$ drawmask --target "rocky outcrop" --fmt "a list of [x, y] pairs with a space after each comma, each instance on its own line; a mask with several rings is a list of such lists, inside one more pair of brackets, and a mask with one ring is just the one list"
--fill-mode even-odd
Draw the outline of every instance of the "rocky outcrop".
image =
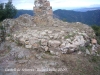
[[14, 59], [29, 59], [31, 55], [30, 51], [22, 47], [15, 46], [17, 45], [15, 43], [11, 43], [11, 49], [10, 54], [13, 58], [14, 56]]
[[22, 30], [20, 29], [26, 28], [30, 26], [31, 27], [32, 26], [36, 26], [33, 21], [33, 17], [27, 14], [25, 14], [20, 16], [16, 19], [6, 19], [2, 22], [2, 26], [4, 26], [7, 34], [10, 34], [15, 31]]

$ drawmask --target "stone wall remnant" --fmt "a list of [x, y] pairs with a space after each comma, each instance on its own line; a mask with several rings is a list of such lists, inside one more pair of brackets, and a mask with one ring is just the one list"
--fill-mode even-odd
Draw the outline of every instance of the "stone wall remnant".
[[35, 0], [34, 3], [35, 7], [33, 8], [35, 16], [34, 17], [34, 22], [39, 25], [46, 25], [53, 22], [50, 21], [52, 21], [53, 15], [52, 7], [50, 6], [50, 2], [46, 0]]

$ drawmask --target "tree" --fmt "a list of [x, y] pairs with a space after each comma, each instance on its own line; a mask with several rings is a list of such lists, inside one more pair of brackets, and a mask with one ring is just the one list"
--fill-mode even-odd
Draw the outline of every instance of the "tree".
[[4, 3], [1, 3], [0, 6], [0, 20], [1, 22], [4, 18], [5, 20], [5, 14], [4, 7]]
[[9, 2], [5, 4], [3, 3], [0, 4], [0, 21], [1, 21], [7, 18], [12, 18], [16, 15], [17, 11], [17, 9], [13, 6], [12, 2]]
[[4, 3], [1, 3], [0, 6], [0, 10], [3, 10]]
[[5, 6], [5, 10], [7, 15], [5, 16], [8, 18], [13, 18], [16, 14], [17, 10], [16, 9], [11, 2], [8, 2]]

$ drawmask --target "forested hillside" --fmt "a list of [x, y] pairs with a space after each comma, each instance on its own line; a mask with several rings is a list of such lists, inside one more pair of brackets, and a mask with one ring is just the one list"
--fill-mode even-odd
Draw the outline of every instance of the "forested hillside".
[[67, 10], [58, 10], [54, 11], [54, 14], [60, 17], [58, 18], [61, 19], [65, 21], [72, 22], [80, 22], [90, 25], [100, 25], [100, 10], [89, 11], [85, 12], [79, 12]]

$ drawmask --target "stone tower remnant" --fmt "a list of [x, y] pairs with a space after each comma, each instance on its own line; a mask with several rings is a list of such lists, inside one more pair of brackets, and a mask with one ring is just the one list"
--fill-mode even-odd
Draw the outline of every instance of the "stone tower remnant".
[[8, 0], [8, 2], [12, 3], [12, 0]]
[[34, 21], [37, 25], [41, 24], [39, 25], [45, 25], [49, 24], [49, 21], [50, 23], [53, 17], [53, 13], [51, 5], [50, 7], [50, 2], [46, 0], [35, 0], [34, 3], [35, 7], [33, 8], [35, 16], [34, 17]]

